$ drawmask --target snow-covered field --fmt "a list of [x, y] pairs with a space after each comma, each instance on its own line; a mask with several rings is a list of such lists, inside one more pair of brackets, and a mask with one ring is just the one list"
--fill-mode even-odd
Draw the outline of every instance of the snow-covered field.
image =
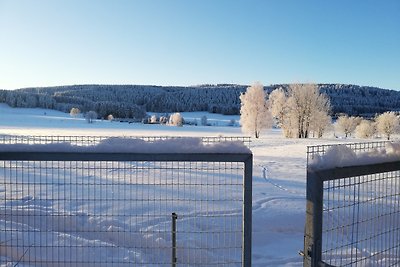
[[[322, 139], [307, 139], [303, 140], [282, 138], [280, 130], [273, 129], [265, 133], [258, 139], [252, 139], [251, 148], [254, 155], [253, 182], [253, 252], [252, 256], [253, 266], [302, 266], [302, 260], [297, 251], [302, 250], [305, 212], [306, 166], [306, 146], [311, 145], [333, 143], [343, 143], [345, 140], [332, 138]], [[221, 126], [233, 119], [239, 122], [239, 116], [226, 116], [204, 113], [183, 113], [184, 118], [200, 120], [201, 116], [206, 115], [211, 123], [218, 126], [192, 126], [176, 127], [157, 125], [132, 124], [116, 122], [100, 121], [90, 124], [80, 118], [72, 118], [67, 114], [52, 110], [34, 109], [13, 109], [0, 103], [0, 134], [35, 135], [60, 135], [145, 136], [243, 136], [239, 127]], [[36, 203], [37, 207], [41, 207], [43, 212], [54, 207], [49, 206], [49, 203]], [[1, 256], [6, 250], [0, 243], [0, 262], [8, 261]], [[107, 250], [106, 244], [99, 247], [100, 255], [104, 255], [102, 250]], [[125, 257], [139, 257], [128, 253]], [[86, 225], [97, 223], [86, 221]], [[351, 138], [351, 142], [360, 141]], [[119, 251], [123, 256], [126, 251]], [[51, 235], [43, 238], [53, 238]], [[21, 203], [28, 200], [21, 199]]]

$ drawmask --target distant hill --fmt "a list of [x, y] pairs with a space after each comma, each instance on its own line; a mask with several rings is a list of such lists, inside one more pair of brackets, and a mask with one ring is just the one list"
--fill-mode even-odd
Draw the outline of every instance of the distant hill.
[[372, 87], [352, 85], [334, 84], [324, 84], [320, 86], [320, 91], [327, 94], [329, 97], [331, 102], [333, 114], [345, 113], [349, 115], [356, 115], [366, 117], [372, 117], [378, 114], [388, 111], [400, 111], [400, 91], [391, 90]]
[[[68, 112], [73, 107], [77, 107], [84, 111], [95, 110], [102, 118], [110, 114], [120, 118], [143, 118], [149, 111], [163, 113], [190, 111], [208, 111], [213, 113], [230, 114], [239, 114], [240, 108], [239, 95], [246, 90], [247, 85], [218, 84], [216, 85], [203, 85], [187, 87], [166, 86], [130, 85], [80, 85], [34, 88], [27, 88], [15, 90], [0, 90], [0, 101], [14, 107], [37, 107], [53, 109]], [[331, 102], [333, 115], [343, 113], [350, 115], [357, 115], [369, 117], [387, 111], [400, 111], [400, 95], [399, 91], [362, 86], [338, 84], [319, 84], [320, 91], [327, 94]], [[277, 88], [282, 87], [287, 88], [287, 84], [266, 86], [265, 89], [268, 93]]]

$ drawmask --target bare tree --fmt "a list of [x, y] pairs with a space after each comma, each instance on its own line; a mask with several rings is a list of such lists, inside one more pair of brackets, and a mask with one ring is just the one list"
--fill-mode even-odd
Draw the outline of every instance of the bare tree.
[[152, 115], [150, 118], [150, 123], [152, 124], [156, 124], [158, 121], [158, 119], [156, 115]]
[[349, 117], [346, 115], [339, 117], [335, 125], [337, 130], [344, 133], [346, 138], [352, 134], [355, 130], [359, 123], [361, 122], [362, 118], [360, 117], [355, 117], [353, 116]]
[[310, 129], [313, 133], [313, 137], [315, 136], [321, 139], [323, 135], [328, 128], [331, 127], [332, 123], [331, 117], [325, 112], [321, 111], [317, 111], [312, 114], [312, 117], [310, 125]]
[[97, 119], [98, 116], [96, 112], [94, 111], [90, 111], [85, 114], [85, 118], [88, 123], [93, 123], [95, 119]]
[[285, 136], [289, 137], [308, 138], [309, 136], [312, 124], [318, 124], [312, 121], [321, 116], [327, 117], [330, 110], [330, 102], [326, 95], [320, 93], [317, 85], [313, 84], [293, 84], [289, 86], [289, 95], [284, 106], [285, 110], [284, 109], [285, 116], [283, 120], [282, 128], [284, 129]]
[[74, 108], [76, 107], [72, 108], [71, 108], [70, 112], [70, 116], [74, 117], [75, 119], [81, 112], [79, 108]]
[[173, 126], [183, 126], [183, 118], [180, 113], [175, 113], [171, 115], [169, 119], [169, 124]]
[[261, 131], [267, 128], [272, 128], [272, 117], [269, 111], [268, 106], [266, 100], [266, 96], [263, 85], [260, 83], [254, 83], [253, 85], [247, 88], [246, 93], [240, 95], [241, 104], [240, 115], [240, 122], [242, 126], [242, 130], [247, 133], [252, 134], [257, 138], [259, 138]]
[[279, 88], [272, 91], [269, 95], [268, 101], [269, 107], [271, 114], [276, 121], [277, 126], [281, 128], [284, 123], [287, 108], [286, 104], [287, 98], [283, 89]]
[[[295, 117], [293, 116], [284, 116], [283, 119], [281, 127], [283, 131], [284, 136], [287, 138], [292, 138], [296, 136], [297, 130], [297, 121]], [[292, 99], [288, 99], [288, 103], [290, 103]]]
[[111, 122], [112, 121], [114, 120], [114, 116], [111, 114], [110, 114], [107, 116], [107, 120]]
[[169, 119], [165, 116], [160, 116], [159, 121], [160, 124], [167, 124], [168, 120]]
[[370, 138], [375, 134], [376, 130], [375, 123], [371, 121], [367, 120], [362, 120], [359, 125], [355, 128], [355, 133], [356, 137], [361, 138]]
[[206, 115], [205, 115], [201, 117], [201, 125], [203, 126], [207, 126], [208, 124], [208, 119]]
[[390, 140], [391, 135], [399, 131], [399, 119], [394, 112], [386, 112], [375, 118], [376, 123], [377, 131], [381, 134], [385, 136], [387, 140]]

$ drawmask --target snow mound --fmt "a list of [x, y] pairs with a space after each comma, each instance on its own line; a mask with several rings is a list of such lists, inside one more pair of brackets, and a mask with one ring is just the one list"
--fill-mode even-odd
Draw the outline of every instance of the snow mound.
[[213, 144], [203, 144], [201, 138], [179, 138], [175, 139], [159, 140], [151, 142], [140, 139], [124, 138], [115, 137], [102, 140], [98, 145], [84, 146], [73, 145], [69, 143], [34, 144], [0, 144], [0, 152], [62, 152], [69, 153], [73, 152], [88, 153], [165, 153], [169, 154], [180, 153], [241, 153], [250, 154], [251, 152], [241, 141], [233, 142], [221, 142]]
[[384, 148], [379, 149], [375, 149], [367, 152], [357, 153], [353, 150], [345, 145], [339, 145], [333, 146], [327, 150], [324, 155], [316, 155], [308, 167], [318, 170], [360, 165], [365, 165], [383, 163], [387, 162], [400, 161], [400, 143], [387, 143]]

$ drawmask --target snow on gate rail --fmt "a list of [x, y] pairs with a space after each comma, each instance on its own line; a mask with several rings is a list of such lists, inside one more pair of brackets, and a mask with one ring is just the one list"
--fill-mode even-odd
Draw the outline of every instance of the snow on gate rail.
[[[34, 266], [162, 266], [174, 264], [192, 266], [251, 266], [251, 196], [252, 154], [241, 142], [224, 142], [205, 146], [200, 139], [188, 138], [149, 142], [133, 139], [114, 138], [103, 140], [96, 146], [79, 146], [66, 143], [53, 143], [41, 145], [15, 144], [0, 144], [0, 263]], [[174, 219], [176, 213], [176, 230], [171, 230]]]
[[[91, 145], [95, 145], [106, 139], [113, 138], [112, 136], [57, 136], [35, 135], [0, 135], [0, 144], [41, 144], [58, 143], [65, 142], [77, 145], [86, 146]], [[251, 142], [251, 137], [247, 136], [204, 136], [200, 138], [203, 144], [211, 144], [223, 142], [241, 142], [245, 145], [249, 147]], [[162, 140], [181, 139], [185, 139], [189, 137], [173, 136], [123, 136], [122, 138], [138, 139], [151, 142]]]
[[400, 144], [388, 142], [373, 142], [352, 144], [317, 146], [308, 147], [307, 186], [307, 208], [304, 253], [304, 266], [399, 266], [400, 260]]

